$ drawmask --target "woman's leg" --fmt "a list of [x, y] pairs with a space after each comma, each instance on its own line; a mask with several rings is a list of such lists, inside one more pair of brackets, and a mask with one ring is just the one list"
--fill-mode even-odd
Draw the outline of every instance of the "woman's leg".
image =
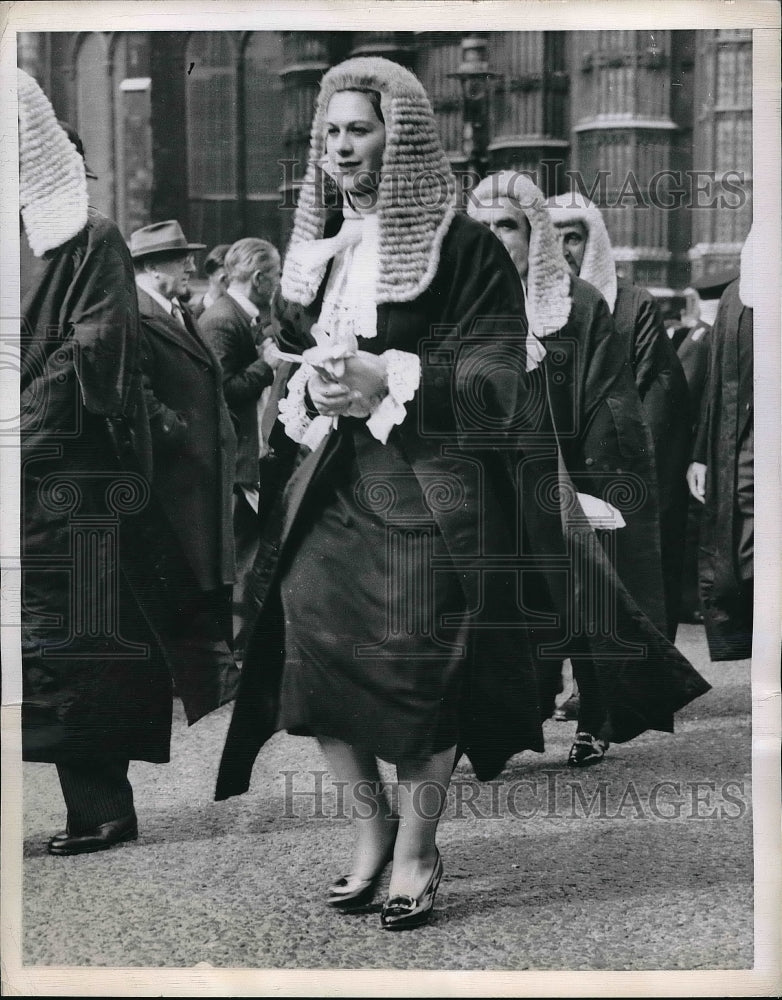
[[329, 737], [320, 737], [319, 741], [332, 773], [337, 780], [345, 783], [345, 807], [353, 819], [356, 833], [351, 874], [357, 881], [371, 878], [381, 869], [393, 842], [396, 831], [396, 824], [390, 821], [391, 811], [388, 800], [383, 790], [375, 756], [368, 749], [360, 748]]
[[389, 895], [408, 895], [417, 898], [427, 886], [435, 866], [436, 856], [435, 838], [440, 817], [446, 802], [447, 790], [455, 763], [456, 746], [429, 757], [402, 761], [397, 766], [400, 823], [396, 841]]

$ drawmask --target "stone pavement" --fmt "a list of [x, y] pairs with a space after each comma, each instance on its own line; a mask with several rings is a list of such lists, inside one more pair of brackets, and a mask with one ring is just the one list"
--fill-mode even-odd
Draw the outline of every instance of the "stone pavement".
[[683, 626], [678, 644], [715, 688], [678, 715], [676, 735], [652, 733], [610, 750], [602, 765], [575, 772], [563, 766], [573, 733], [573, 723], [546, 722], [546, 754], [515, 757], [499, 781], [481, 786], [464, 764], [457, 769], [439, 839], [446, 869], [431, 924], [411, 933], [390, 934], [379, 930], [379, 901], [355, 916], [339, 915], [323, 905], [324, 888], [343, 869], [350, 850], [350, 829], [314, 741], [278, 734], [261, 753], [249, 794], [220, 803], [211, 801], [217, 765], [230, 714], [230, 705], [189, 729], [177, 704], [170, 765], [131, 764], [140, 828], [139, 841], [97, 855], [55, 859], [46, 854], [45, 839], [63, 826], [63, 810], [53, 766], [24, 764], [23, 960], [25, 965], [192, 967], [197, 964], [245, 968], [577, 970], [746, 969], [753, 963], [753, 872], [751, 794], [750, 663], [709, 664], [702, 628]]

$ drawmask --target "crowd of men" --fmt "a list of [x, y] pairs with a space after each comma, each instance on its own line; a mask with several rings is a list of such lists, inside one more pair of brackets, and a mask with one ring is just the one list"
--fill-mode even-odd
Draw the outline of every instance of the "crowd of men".
[[[109, 448], [96, 423], [93, 457], [85, 450], [84, 428], [100, 415], [113, 435], [112, 469], [144, 476], [138, 455], [147, 453], [154, 525], [148, 513], [127, 518], [151, 547], [113, 582], [122, 602], [142, 609], [151, 633], [135, 631], [129, 613], [120, 616], [124, 639], [160, 645], [191, 722], [231, 697], [245, 646], [250, 577], [267, 508], [263, 499], [277, 489], [280, 468], [275, 443], [282, 434], [276, 418], [290, 368], [274, 351], [274, 306], [280, 278], [280, 251], [260, 237], [211, 248], [202, 266], [209, 285], [202, 299], [195, 301], [189, 285], [203, 244], [189, 242], [177, 220], [158, 221], [133, 232], [126, 246], [114, 224], [87, 208], [64, 242], [37, 252], [33, 211], [39, 193], [23, 194], [22, 283], [30, 377], [54, 363], [42, 335], [52, 315], [60, 325], [66, 305], [76, 347], [72, 360], [81, 391], [81, 444], [70, 467], [105, 471]], [[713, 325], [701, 320], [670, 338], [657, 304], [648, 290], [618, 281], [609, 236], [599, 209], [576, 193], [548, 198], [523, 174], [490, 174], [470, 196], [466, 211], [501, 239], [517, 269], [527, 308], [528, 348], [543, 364], [564, 465], [620, 579], [644, 614], [673, 641], [679, 621], [703, 618], [713, 659], [737, 659], [750, 656], [752, 625], [752, 326], [751, 261], [745, 252], [740, 276], [726, 285]], [[134, 665], [111, 694], [92, 692], [100, 709], [84, 747], [61, 744], [71, 700], [51, 700], [52, 676], [33, 628], [23, 638], [43, 682], [25, 695], [26, 712], [39, 711], [38, 746], [27, 750], [26, 759], [56, 761], [68, 811], [68, 827], [48, 843], [51, 854], [97, 851], [138, 835], [127, 759], [167, 760], [166, 726], [170, 734], [170, 697], [159, 669], [142, 676]], [[50, 544], [54, 506], [43, 490], [46, 434], [31, 423], [23, 433], [23, 460], [30, 475], [23, 511], [28, 560], [42, 556], [35, 531]], [[568, 762], [573, 767], [599, 762], [608, 747], [599, 737], [605, 712], [591, 662], [574, 661], [576, 737]], [[88, 261], [102, 272], [95, 291], [106, 310], [120, 318], [116, 342], [98, 344], [83, 276], [77, 300], [74, 283]], [[117, 723], [100, 698], [125, 699], [123, 720], [148, 738], [145, 746], [120, 752], [105, 737]], [[562, 686], [562, 662], [540, 662], [540, 705], [545, 719], [553, 715]], [[24, 599], [29, 613], [51, 611], [49, 584], [29, 570]], [[44, 112], [45, 127], [29, 118], [75, 177], [77, 170]], [[50, 262], [65, 247], [79, 266], [55, 273]], [[99, 387], [113, 363], [121, 406]], [[115, 268], [109, 279], [101, 254], [109, 244]], [[138, 423], [128, 422], [128, 399], [133, 393]], [[23, 84], [20, 80], [20, 136], [24, 137]], [[32, 105], [44, 96], [23, 82]], [[66, 636], [73, 660], [86, 655]], [[73, 446], [64, 438], [59, 459]], [[20, 145], [20, 177], [26, 177]]]

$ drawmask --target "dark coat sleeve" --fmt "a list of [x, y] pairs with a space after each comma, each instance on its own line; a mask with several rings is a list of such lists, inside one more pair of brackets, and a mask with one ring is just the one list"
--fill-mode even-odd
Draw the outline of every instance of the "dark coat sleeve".
[[142, 319], [141, 326], [141, 348], [140, 355], [142, 388], [144, 394], [152, 438], [155, 449], [173, 448], [183, 443], [187, 437], [188, 425], [185, 416], [164, 404], [156, 394], [155, 387], [157, 380], [154, 351], [150, 339], [150, 333]]
[[242, 332], [228, 311], [231, 306], [216, 308], [222, 303], [219, 299], [213, 306], [203, 312], [198, 321], [199, 330], [217, 358], [223, 374], [223, 392], [229, 408], [233, 410], [248, 402], [259, 399], [264, 389], [272, 383], [274, 376], [273, 370], [263, 359], [256, 357], [249, 360]]
[[[614, 477], [621, 472], [640, 469], [647, 479], [651, 461], [650, 453], [651, 443], [645, 430], [640, 400], [626, 352], [604, 299], [576, 279], [573, 286], [573, 307], [570, 320], [562, 332], [564, 356], [563, 389], [551, 384], [552, 404], [565, 410], [557, 424], [569, 419], [573, 434], [560, 436], [564, 460], [569, 472], [575, 475], [581, 491], [610, 500], [605, 494]], [[546, 368], [556, 379], [558, 354], [552, 343], [552, 357]]]
[[638, 289], [638, 305], [635, 315], [635, 323], [633, 347], [633, 367], [640, 397], [643, 401], [660, 373], [671, 368], [671, 352], [666, 351], [667, 338], [661, 313], [652, 296], [648, 294], [642, 294]]
[[697, 429], [708, 373], [710, 346], [711, 329], [706, 323], [699, 323], [694, 329], [690, 330], [680, 345], [677, 352], [688, 386], [690, 401], [690, 412], [693, 426]]
[[659, 308], [650, 294], [638, 288], [633, 337], [633, 357], [632, 362], [639, 394], [644, 406], [645, 417], [657, 447], [671, 440], [673, 423], [689, 426], [689, 397], [686, 380], [678, 356], [667, 336]]
[[540, 395], [540, 375], [526, 372], [526, 342], [527, 326], [520, 280], [509, 255], [489, 230], [471, 220], [458, 215], [444, 241], [437, 275], [427, 294], [435, 300], [429, 311], [433, 319], [432, 332], [437, 325], [443, 332], [443, 351], [427, 351], [422, 364], [421, 385], [413, 407], [415, 419], [401, 425], [407, 434], [415, 423], [427, 435], [454, 431], [454, 420], [463, 444], [491, 432], [501, 437], [527, 426], [522, 404], [534, 384], [536, 395]]
[[125, 244], [117, 227], [105, 218], [92, 216], [90, 220], [90, 238], [84, 253], [77, 251], [77, 267], [65, 306], [76, 349], [74, 361], [84, 404], [89, 412], [116, 417], [123, 413], [135, 363], [138, 311], [131, 261]]
[[[26, 297], [24, 284], [22, 291], [22, 315], [33, 318], [32, 323], [44, 321], [49, 338], [56, 329], [56, 339], [70, 352], [84, 407], [90, 413], [114, 417], [124, 415], [136, 370], [138, 310], [130, 255], [117, 226], [91, 209], [87, 226], [77, 237], [44, 260], [35, 262], [36, 269], [44, 275], [43, 283]], [[29, 370], [38, 375], [43, 366], [40, 359]], [[26, 381], [23, 371], [23, 411]], [[58, 288], [58, 295], [48, 290]]]

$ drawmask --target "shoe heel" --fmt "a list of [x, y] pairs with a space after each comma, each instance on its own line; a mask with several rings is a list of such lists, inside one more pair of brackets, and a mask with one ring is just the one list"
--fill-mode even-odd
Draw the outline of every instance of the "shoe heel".
[[396, 931], [416, 928], [428, 922], [432, 913], [436, 896], [443, 873], [442, 858], [438, 849], [434, 870], [427, 885], [420, 897], [416, 898], [402, 895], [394, 896], [386, 900], [381, 913], [381, 927], [386, 930]]

